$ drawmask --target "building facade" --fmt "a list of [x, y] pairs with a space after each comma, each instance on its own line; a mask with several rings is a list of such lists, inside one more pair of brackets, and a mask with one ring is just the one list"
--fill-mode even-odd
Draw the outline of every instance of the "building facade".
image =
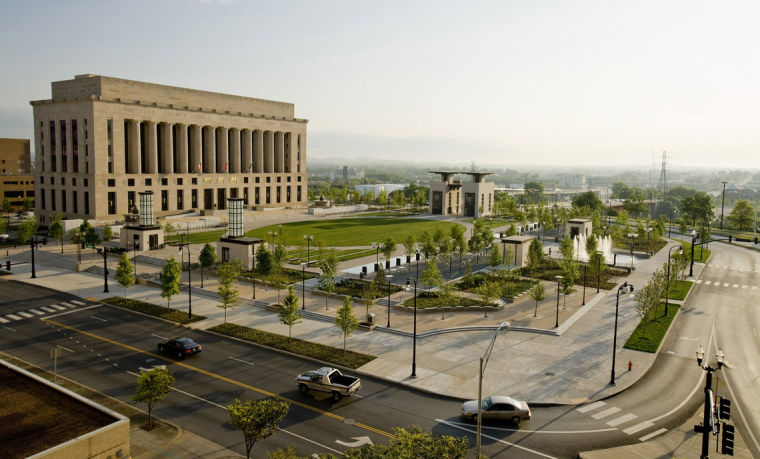
[[[476, 218], [492, 215], [494, 200], [494, 183], [485, 181], [485, 177], [492, 173], [449, 171], [432, 171], [429, 173], [440, 174], [441, 180], [430, 182], [430, 210], [432, 215], [453, 215]], [[463, 182], [454, 177], [459, 174], [472, 176], [472, 182]]]
[[34, 176], [31, 169], [30, 139], [22, 139], [0, 138], [0, 184], [0, 198], [5, 204], [6, 200], [11, 210], [18, 210], [23, 209], [27, 200], [33, 200], [34, 194]]
[[32, 101], [34, 116], [36, 213], [42, 225], [48, 224], [58, 212], [66, 218], [86, 218], [107, 221], [119, 220], [137, 206], [138, 192], [152, 191], [155, 196], [155, 214], [161, 216], [196, 210], [224, 210], [227, 197], [242, 198], [247, 208], [304, 206], [307, 198], [306, 149], [306, 119], [295, 118], [293, 104], [85, 74], [72, 79], [52, 83], [52, 99]]

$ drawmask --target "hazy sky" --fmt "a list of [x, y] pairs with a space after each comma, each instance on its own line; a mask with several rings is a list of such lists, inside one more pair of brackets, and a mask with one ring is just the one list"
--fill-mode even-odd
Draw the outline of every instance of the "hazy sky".
[[0, 137], [32, 137], [32, 111], [28, 101], [50, 98], [50, 82], [72, 78], [76, 74], [91, 73], [295, 103], [296, 116], [309, 119], [309, 154], [315, 157], [375, 157], [410, 160], [475, 161], [483, 164], [592, 165], [613, 163], [646, 165], [666, 149], [673, 164], [727, 168], [760, 167], [760, 3], [756, 1], [494, 1], [243, 1], [12, 1], [0, 0]]

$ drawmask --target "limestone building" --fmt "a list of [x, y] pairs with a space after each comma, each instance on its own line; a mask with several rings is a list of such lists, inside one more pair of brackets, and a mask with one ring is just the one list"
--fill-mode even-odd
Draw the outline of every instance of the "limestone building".
[[[432, 215], [453, 215], [477, 218], [491, 215], [494, 202], [494, 183], [485, 181], [485, 176], [493, 174], [486, 172], [438, 171], [433, 171], [429, 173], [441, 175], [440, 181], [430, 182], [430, 207]], [[469, 175], [473, 178], [471, 182], [463, 182], [454, 177], [458, 174]]]
[[86, 218], [108, 221], [119, 220], [137, 206], [138, 192], [154, 192], [156, 216], [178, 213], [193, 209], [211, 211], [224, 209], [227, 197], [242, 198], [246, 208], [302, 206], [306, 201], [306, 120], [295, 117], [293, 104], [134, 81], [85, 73], [70, 80], [52, 82], [52, 99], [32, 101], [34, 116], [36, 215], [44, 226], [59, 212], [66, 218]]
[[0, 184], [0, 200], [9, 204], [12, 210], [19, 210], [23, 208], [27, 199], [34, 200], [34, 176], [31, 170], [30, 140], [24, 139], [0, 138]]

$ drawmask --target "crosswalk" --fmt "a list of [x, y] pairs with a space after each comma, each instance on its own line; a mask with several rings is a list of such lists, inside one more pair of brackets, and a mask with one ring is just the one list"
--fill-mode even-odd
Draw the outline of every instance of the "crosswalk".
[[24, 311], [18, 311], [0, 316], [0, 324], [5, 324], [17, 321], [36, 317], [67, 310], [86, 305], [86, 303], [76, 300], [71, 300], [67, 302], [61, 302], [57, 304], [52, 304], [28, 309]]
[[742, 289], [746, 289], [757, 290], [759, 286], [755, 285], [741, 284], [726, 282], [720, 280], [698, 279], [694, 282], [698, 285], [710, 286], [714, 287], [727, 288]]
[[[648, 421], [635, 422], [639, 419], [637, 414], [624, 412], [621, 408], [609, 405], [603, 401], [598, 401], [588, 405], [584, 405], [576, 409], [577, 412], [585, 414], [594, 419], [602, 421], [608, 425], [619, 429], [627, 435], [634, 435], [655, 426], [652, 422]], [[645, 442], [667, 431], [664, 427], [655, 431], [639, 437], [640, 441]]]
[[737, 272], [760, 273], [760, 269], [741, 268], [732, 266], [733, 265], [720, 265], [710, 264], [709, 267], [711, 268], [720, 269], [724, 269], [733, 271]]

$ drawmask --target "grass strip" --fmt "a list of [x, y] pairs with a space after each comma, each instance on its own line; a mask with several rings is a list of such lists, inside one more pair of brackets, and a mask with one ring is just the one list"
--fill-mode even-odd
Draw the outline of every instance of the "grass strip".
[[[711, 254], [711, 251], [700, 245], [695, 245], [694, 250], [694, 261], [696, 262], [705, 263], [709, 258]], [[691, 256], [691, 243], [687, 241], [680, 241], [683, 248], [684, 252]]]
[[[454, 296], [449, 299], [439, 297], [436, 293], [422, 292], [423, 293], [418, 293], [416, 301], [418, 309], [426, 309], [447, 307], [468, 306], [496, 306], [493, 304], [484, 302], [480, 300], [467, 297]], [[403, 305], [409, 307], [414, 307], [414, 296], [404, 301]]]
[[217, 325], [209, 329], [210, 331], [237, 338], [304, 356], [354, 369], [358, 368], [374, 360], [376, 356], [354, 352], [295, 338], [242, 326], [231, 323]]
[[[186, 236], [182, 233], [185, 238], [185, 242], [196, 244], [215, 242], [219, 241], [224, 234], [226, 230], [215, 230], [213, 231], [190, 233]], [[181, 239], [179, 234], [174, 234], [165, 238], [165, 243], [169, 244], [177, 242]]]
[[635, 350], [652, 353], [656, 352], [662, 340], [666, 334], [672, 321], [675, 317], [679, 308], [679, 305], [670, 304], [668, 308], [668, 316], [664, 315], [665, 302], [661, 303], [642, 320], [624, 345], [625, 348]]
[[[669, 290], [670, 295], [669, 298], [675, 300], [684, 300], [691, 287], [694, 283], [690, 281], [676, 280], [671, 282], [671, 286]], [[665, 292], [663, 292], [662, 298], [665, 299]]]
[[189, 320], [187, 312], [169, 308], [138, 300], [131, 299], [115, 296], [100, 300], [104, 303], [143, 313], [182, 324], [186, 324], [206, 319], [206, 317], [201, 315], [195, 314]]

